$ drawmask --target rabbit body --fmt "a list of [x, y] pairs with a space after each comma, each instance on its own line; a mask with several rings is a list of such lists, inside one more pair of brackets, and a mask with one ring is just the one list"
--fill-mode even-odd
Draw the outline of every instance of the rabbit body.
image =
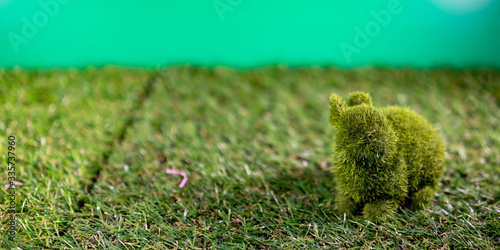
[[346, 103], [339, 96], [332, 94], [330, 98], [330, 122], [337, 132], [334, 143], [334, 162], [332, 170], [335, 178], [337, 192], [336, 201], [338, 209], [343, 213], [354, 215], [362, 213], [366, 219], [375, 222], [384, 221], [400, 207], [408, 208], [415, 211], [423, 208], [428, 205], [434, 195], [444, 170], [444, 146], [436, 131], [426, 119], [407, 108], [394, 106], [378, 109], [373, 107], [370, 95], [362, 92], [352, 92]]

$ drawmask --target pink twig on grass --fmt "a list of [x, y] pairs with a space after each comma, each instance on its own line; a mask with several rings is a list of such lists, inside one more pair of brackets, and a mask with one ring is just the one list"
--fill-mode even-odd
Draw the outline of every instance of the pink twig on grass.
[[12, 185], [23, 185], [23, 183], [21, 182], [15, 181], [11, 181], [13, 182], [8, 182], [10, 183], [6, 184], [4, 188], [6, 189], [4, 190], [8, 190], [11, 186]]
[[182, 175], [183, 177], [183, 179], [179, 185], [180, 188], [183, 188], [186, 183], [187, 183], [188, 179], [187, 173], [184, 171], [179, 170], [175, 169], [166, 169], [166, 173], [169, 174], [173, 174]]

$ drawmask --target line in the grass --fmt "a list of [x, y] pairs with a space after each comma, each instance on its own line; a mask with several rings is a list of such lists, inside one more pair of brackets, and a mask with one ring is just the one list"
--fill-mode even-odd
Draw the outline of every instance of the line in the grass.
[[137, 99], [127, 114], [130, 114], [123, 125], [120, 129], [116, 136], [111, 138], [106, 144], [107, 145], [107, 149], [94, 163], [90, 173], [91, 177], [90, 182], [86, 187], [86, 196], [78, 200], [78, 209], [82, 209], [84, 206], [88, 197], [92, 195], [94, 187], [98, 181], [102, 171], [103, 166], [108, 166], [109, 158], [112, 153], [117, 146], [120, 146], [126, 135], [129, 128], [133, 126], [133, 125], [136, 120], [136, 113], [142, 108], [143, 104], [150, 96], [153, 90], [158, 79], [158, 76], [155, 72], [148, 80], [145, 85], [142, 92], [139, 94]]

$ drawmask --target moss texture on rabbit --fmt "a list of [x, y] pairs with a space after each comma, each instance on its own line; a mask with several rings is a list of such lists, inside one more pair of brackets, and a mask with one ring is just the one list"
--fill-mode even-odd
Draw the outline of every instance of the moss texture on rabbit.
[[335, 177], [337, 190], [336, 201], [339, 210], [350, 215], [363, 214], [366, 219], [375, 222], [384, 221], [400, 207], [404, 207], [416, 211], [429, 204], [433, 196], [444, 170], [444, 146], [436, 131], [426, 119], [407, 108], [393, 106], [380, 109], [373, 107], [371, 98], [368, 93], [352, 92], [346, 103], [341, 98], [333, 93], [330, 98], [330, 122], [337, 132], [335, 136], [333, 173]]

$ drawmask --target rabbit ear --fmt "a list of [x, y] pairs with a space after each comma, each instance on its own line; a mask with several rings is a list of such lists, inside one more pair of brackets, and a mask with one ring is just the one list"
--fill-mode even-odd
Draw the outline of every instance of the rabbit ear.
[[354, 106], [362, 104], [366, 104], [370, 106], [373, 106], [371, 97], [369, 93], [359, 92], [360, 91], [357, 91], [349, 93], [350, 97], [347, 103], [349, 107], [350, 106]]
[[342, 98], [335, 94], [331, 94], [330, 98], [330, 102], [329, 106], [330, 110], [330, 121], [332, 126], [335, 126], [338, 122], [338, 120], [341, 114], [345, 111], [346, 105]]

